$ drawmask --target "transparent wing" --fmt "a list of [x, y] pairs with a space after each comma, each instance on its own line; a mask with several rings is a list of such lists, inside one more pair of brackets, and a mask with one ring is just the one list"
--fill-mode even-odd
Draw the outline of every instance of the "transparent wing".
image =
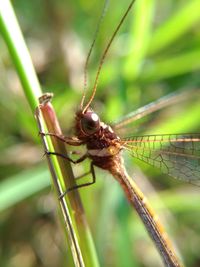
[[181, 91], [175, 92], [177, 93], [172, 93], [161, 98], [142, 107], [128, 114], [118, 121], [113, 124], [112, 127], [115, 131], [133, 122], [142, 118], [147, 115], [164, 108], [168, 106], [173, 105], [179, 102], [186, 100], [191, 97], [194, 96], [199, 96], [200, 90], [196, 90], [192, 89], [194, 90]]
[[200, 186], [200, 134], [168, 134], [163, 135], [153, 135], [137, 136], [129, 138], [122, 140], [123, 146], [128, 149], [132, 153], [133, 157], [137, 158], [151, 165], [160, 169], [164, 173], [174, 177], [178, 179], [187, 181]]

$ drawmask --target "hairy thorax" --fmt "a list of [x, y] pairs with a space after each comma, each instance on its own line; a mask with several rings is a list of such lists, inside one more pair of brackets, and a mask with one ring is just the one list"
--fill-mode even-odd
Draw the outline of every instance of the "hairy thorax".
[[118, 158], [119, 157], [119, 153], [122, 148], [121, 149], [120, 139], [113, 131], [111, 127], [101, 122], [99, 131], [93, 135], [88, 137], [86, 141], [86, 145], [88, 153], [89, 158], [91, 158], [91, 159], [95, 165], [104, 169], [110, 169], [110, 168], [113, 164], [113, 159], [114, 161], [116, 157]]

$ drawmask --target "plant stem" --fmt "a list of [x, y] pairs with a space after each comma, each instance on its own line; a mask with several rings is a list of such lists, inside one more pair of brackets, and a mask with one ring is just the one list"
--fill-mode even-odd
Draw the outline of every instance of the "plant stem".
[[[23, 89], [30, 106], [33, 112], [34, 113], [39, 104], [38, 98], [42, 95], [42, 92], [27, 48], [19, 26], [12, 7], [9, 0], [0, 0], [0, 30], [9, 50], [12, 59], [14, 63], [22, 84]], [[64, 229], [67, 234], [74, 232], [75, 238], [67, 237], [71, 246], [75, 266], [91, 266], [96, 267], [98, 264], [93, 242], [91, 236], [86, 220], [78, 192], [72, 192], [66, 196], [66, 202], [64, 198], [60, 203], [62, 214], [67, 225]], [[66, 182], [67, 186], [74, 182], [74, 179], [70, 164], [66, 161], [64, 162], [60, 159], [57, 160], [55, 156], [47, 160], [51, 162], [51, 171], [53, 178], [55, 191], [57, 192], [56, 199], [60, 194], [60, 188], [64, 188]], [[43, 108], [43, 114], [45, 122], [41, 118], [42, 127], [52, 129], [56, 127], [56, 131], [60, 131], [55, 114], [51, 105], [50, 104]], [[51, 138], [46, 138], [47, 145], [53, 152], [56, 148], [63, 151], [64, 150], [63, 145], [54, 140], [52, 144]], [[49, 117], [50, 114], [54, 114], [53, 121], [51, 121], [52, 117]], [[76, 247], [76, 253], [74, 253], [74, 247]], [[55, 183], [55, 180], [59, 183]]]
[[22, 84], [23, 88], [30, 106], [33, 112], [38, 105], [38, 97], [41, 96], [42, 92], [32, 64], [31, 58], [27, 48], [14, 12], [9, 0], [0, 1], [0, 30], [6, 43], [10, 53], [12, 59], [17, 71]]

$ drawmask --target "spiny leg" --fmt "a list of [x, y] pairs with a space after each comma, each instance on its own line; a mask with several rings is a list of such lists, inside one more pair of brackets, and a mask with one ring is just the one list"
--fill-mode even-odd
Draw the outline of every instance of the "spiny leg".
[[54, 137], [63, 142], [70, 145], [76, 146], [80, 146], [82, 143], [82, 141], [75, 137], [68, 137], [66, 136], [53, 133], [45, 133], [40, 131], [39, 134], [39, 135], [46, 136], [50, 136]]
[[[94, 166], [93, 162], [91, 162], [90, 169], [90, 171], [74, 179], [79, 179], [91, 173], [92, 175], [92, 180], [91, 182], [83, 183], [85, 184], [76, 185], [66, 190], [66, 192], [65, 192], [59, 196], [59, 199], [63, 198], [68, 192], [75, 190], [79, 188], [91, 185], [95, 183], [96, 179], [94, 168]], [[66, 155], [60, 154], [62, 153], [46, 151], [45, 154], [50, 155], [54, 155], [59, 156], [70, 161], [71, 162], [75, 164], [79, 163], [85, 160], [88, 156], [89, 155], [85, 154], [80, 158], [76, 160], [75, 161], [70, 158]]]
[[[61, 199], [68, 193], [74, 190], [76, 190], [80, 188], [94, 184], [96, 182], [96, 178], [94, 169], [94, 165], [92, 161], [90, 167], [90, 172], [87, 172], [92, 174], [92, 180], [91, 182], [83, 183], [85, 184], [76, 185], [72, 187], [67, 189], [64, 193], [59, 196], [59, 199]], [[85, 173], [84, 177], [86, 175]], [[81, 178], [80, 176], [79, 178]]]
[[85, 154], [83, 156], [76, 160], [71, 159], [71, 158], [66, 155], [56, 152], [45, 151], [45, 155], [55, 155], [63, 158], [70, 161], [71, 162], [75, 164], [79, 163], [85, 160], [88, 156], [89, 155]]
[[[52, 155], [60, 156], [61, 157], [67, 160], [68, 160], [74, 164], [80, 163], [81, 162], [87, 158], [87, 154], [85, 154], [81, 157], [75, 161], [71, 159], [71, 158], [66, 155], [61, 154], [56, 152], [52, 152], [46, 151], [45, 154]], [[91, 168], [89, 171], [84, 173], [77, 177], [75, 177], [75, 180], [81, 179], [82, 178], [89, 174], [91, 174]]]

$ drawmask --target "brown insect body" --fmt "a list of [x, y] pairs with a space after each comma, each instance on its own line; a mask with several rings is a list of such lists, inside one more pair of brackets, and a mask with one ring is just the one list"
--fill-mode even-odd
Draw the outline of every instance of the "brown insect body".
[[99, 116], [89, 108], [85, 111], [78, 111], [76, 114], [76, 124], [75, 126], [77, 137], [87, 148], [87, 157], [91, 159], [93, 165], [106, 170], [110, 172], [121, 185], [129, 201], [134, 207], [142, 220], [145, 223], [147, 230], [154, 241], [166, 265], [172, 267], [180, 267], [181, 265], [175, 255], [170, 242], [162, 226], [157, 219], [157, 218], [152, 209], [147, 202], [144, 196], [127, 173], [120, 152], [123, 148], [123, 142], [116, 134], [111, 127], [100, 121]]

